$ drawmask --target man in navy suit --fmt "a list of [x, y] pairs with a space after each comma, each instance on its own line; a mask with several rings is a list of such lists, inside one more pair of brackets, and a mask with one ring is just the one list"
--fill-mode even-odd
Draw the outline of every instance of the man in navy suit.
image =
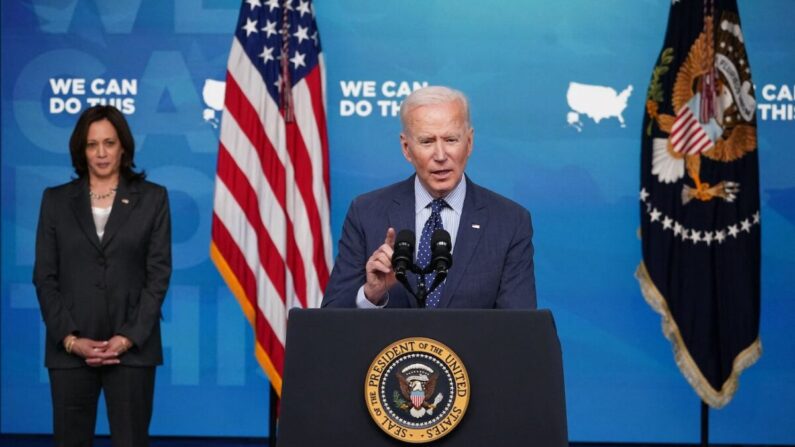
[[[403, 155], [414, 167], [416, 173], [406, 180], [357, 197], [351, 204], [344, 223], [337, 257], [321, 307], [398, 308], [417, 307], [416, 299], [398, 283], [391, 262], [396, 230], [412, 229], [418, 237], [418, 260], [424, 249], [421, 234], [435, 228], [443, 228], [451, 234], [453, 263], [439, 292], [429, 294], [428, 307], [448, 308], [511, 308], [532, 309], [536, 307], [531, 218], [529, 212], [517, 203], [477, 185], [463, 174], [472, 151], [474, 131], [470, 123], [468, 101], [461, 92], [445, 87], [426, 87], [413, 92], [402, 104], [400, 114], [403, 129], [400, 137]], [[416, 275], [409, 274], [410, 284], [416, 284]]]

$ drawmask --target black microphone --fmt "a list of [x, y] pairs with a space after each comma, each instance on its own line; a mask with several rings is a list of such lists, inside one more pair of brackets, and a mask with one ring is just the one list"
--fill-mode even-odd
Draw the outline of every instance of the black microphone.
[[431, 285], [427, 290], [427, 295], [432, 292], [447, 278], [448, 270], [452, 264], [452, 259], [451, 250], [452, 246], [450, 236], [448, 232], [442, 229], [436, 229], [432, 235], [431, 240], [431, 252], [432, 258], [430, 263], [427, 268], [428, 272], [437, 272]]
[[415, 235], [413, 231], [405, 229], [398, 233], [395, 241], [393, 254], [391, 262], [397, 278], [402, 282], [406, 279], [406, 270], [411, 271], [413, 266], [415, 239]]
[[447, 273], [447, 271], [452, 265], [452, 257], [451, 252], [452, 246], [450, 234], [443, 229], [436, 229], [433, 233], [431, 239], [431, 250], [432, 258], [429, 267], [438, 273]]

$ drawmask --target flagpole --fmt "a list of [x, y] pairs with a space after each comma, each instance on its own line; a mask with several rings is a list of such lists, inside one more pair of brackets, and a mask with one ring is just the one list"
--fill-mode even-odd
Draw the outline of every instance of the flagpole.
[[269, 435], [268, 442], [269, 447], [276, 447], [277, 435], [278, 406], [279, 398], [273, 386], [270, 386], [269, 412], [268, 431]]
[[707, 447], [709, 444], [709, 408], [707, 404], [703, 401], [700, 401], [701, 411], [701, 447]]

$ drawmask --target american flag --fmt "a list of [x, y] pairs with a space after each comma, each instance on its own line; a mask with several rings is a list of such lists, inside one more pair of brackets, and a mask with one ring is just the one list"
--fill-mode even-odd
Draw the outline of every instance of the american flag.
[[245, 0], [242, 5], [228, 61], [224, 107], [221, 124], [212, 227], [211, 257], [251, 323], [256, 336], [255, 355], [279, 396], [281, 392], [287, 317], [288, 309], [318, 307], [328, 280], [332, 261], [329, 222], [329, 162], [324, 93], [325, 79], [324, 66], [313, 7], [310, 0]]

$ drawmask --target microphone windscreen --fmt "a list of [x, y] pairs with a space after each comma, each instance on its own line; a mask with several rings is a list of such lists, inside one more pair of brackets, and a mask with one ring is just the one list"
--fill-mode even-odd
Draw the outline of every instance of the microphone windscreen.
[[431, 239], [431, 244], [432, 252], [436, 252], [438, 250], [443, 250], [447, 252], [451, 252], [451, 239], [450, 235], [446, 230], [442, 229], [436, 229], [433, 233]]
[[399, 248], [403, 249], [406, 248], [413, 250], [415, 243], [416, 238], [414, 232], [407, 229], [405, 229], [398, 232], [395, 243], [395, 251]]
[[452, 257], [451, 253], [452, 247], [451, 238], [449, 233], [443, 229], [436, 229], [431, 237], [431, 267], [438, 272], [441, 271], [445, 271], [452, 266]]
[[399, 278], [405, 276], [406, 270], [410, 270], [413, 264], [414, 256], [415, 235], [413, 231], [405, 229], [398, 233], [395, 241], [392, 259], [392, 266]]

